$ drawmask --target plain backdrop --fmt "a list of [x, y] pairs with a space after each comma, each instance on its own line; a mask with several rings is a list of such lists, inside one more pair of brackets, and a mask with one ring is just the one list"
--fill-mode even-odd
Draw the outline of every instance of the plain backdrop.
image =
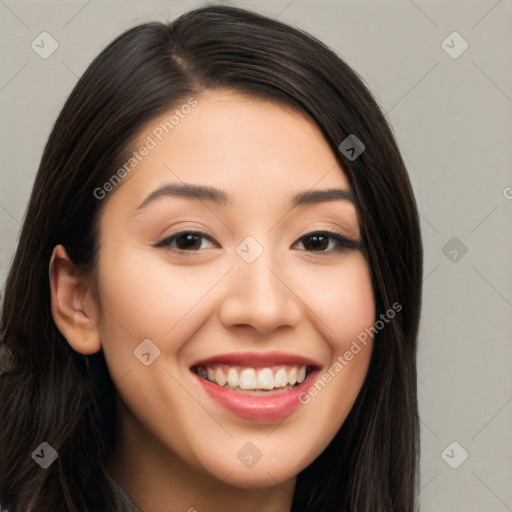
[[[512, 512], [512, 272], [512, 0], [450, 1], [405, 0], [397, 1], [323, 1], [285, 0], [230, 2], [222, 3], [248, 8], [306, 30], [328, 44], [362, 76], [389, 118], [407, 165], [420, 210], [425, 251], [423, 307], [419, 342], [419, 387], [421, 430], [421, 511]], [[207, 4], [199, 1], [100, 1], [96, 0], [32, 1], [0, 0], [1, 67], [0, 72], [1, 143], [0, 202], [0, 287], [2, 291], [39, 160], [53, 124], [69, 92], [92, 59], [119, 33], [137, 24], [152, 20], [167, 21], [190, 9]], [[45, 60], [31, 46], [46, 31], [59, 45]]]

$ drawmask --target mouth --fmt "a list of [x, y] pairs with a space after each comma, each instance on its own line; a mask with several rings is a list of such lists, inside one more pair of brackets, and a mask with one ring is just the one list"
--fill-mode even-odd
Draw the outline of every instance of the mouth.
[[299, 404], [298, 395], [309, 385], [310, 377], [321, 369], [321, 365], [314, 361], [297, 356], [274, 353], [266, 354], [254, 353], [224, 355], [198, 362], [190, 368], [211, 398], [235, 414], [251, 421], [270, 421], [282, 419], [291, 413]]
[[256, 396], [271, 396], [289, 391], [299, 386], [313, 370], [313, 367], [308, 365], [283, 365], [264, 367], [262, 368], [235, 366], [224, 364], [215, 364], [195, 366], [192, 370], [202, 378], [216, 385], [230, 390], [236, 392]]

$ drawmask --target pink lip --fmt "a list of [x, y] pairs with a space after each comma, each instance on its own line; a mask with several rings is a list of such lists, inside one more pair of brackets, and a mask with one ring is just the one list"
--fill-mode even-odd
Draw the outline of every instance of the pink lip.
[[301, 356], [276, 352], [259, 353], [255, 352], [244, 352], [219, 355], [197, 362], [191, 367], [192, 371], [199, 366], [205, 366], [217, 364], [226, 364], [257, 368], [284, 365], [304, 365], [314, 368], [302, 383], [288, 391], [270, 396], [256, 396], [233, 391], [211, 382], [196, 374], [197, 379], [211, 398], [230, 411], [242, 418], [252, 421], [268, 422], [282, 420], [291, 414], [300, 405], [299, 396], [302, 392], [306, 392], [322, 365], [313, 360]]
[[196, 377], [209, 395], [218, 403], [237, 415], [245, 419], [252, 421], [278, 421], [283, 419], [290, 415], [299, 405], [299, 396], [302, 392], [306, 392], [310, 385], [311, 380], [319, 372], [315, 371], [306, 377], [302, 383], [289, 391], [279, 394], [267, 397], [263, 396], [255, 396], [236, 392], [213, 383], [198, 375]]
[[304, 365], [316, 368], [320, 368], [322, 365], [316, 361], [302, 356], [287, 353], [277, 352], [251, 352], [229, 353], [216, 356], [196, 362], [191, 367], [204, 366], [218, 364], [238, 365], [240, 366], [257, 368], [281, 365], [296, 365], [300, 366]]

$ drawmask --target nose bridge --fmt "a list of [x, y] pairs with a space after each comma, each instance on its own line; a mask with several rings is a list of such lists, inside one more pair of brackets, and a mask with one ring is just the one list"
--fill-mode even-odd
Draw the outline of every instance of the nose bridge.
[[246, 282], [247, 286], [243, 287], [243, 295], [247, 293], [249, 298], [259, 302], [260, 300], [265, 303], [269, 304], [284, 299], [286, 294], [282, 280], [284, 278], [279, 279], [279, 266], [274, 264], [275, 260], [272, 256], [269, 250], [265, 250], [253, 263], [240, 262], [240, 276], [242, 280]]
[[[275, 253], [265, 247], [261, 246], [260, 252], [255, 259], [247, 258], [246, 255], [257, 249], [249, 239], [246, 246], [243, 241], [237, 249], [235, 268], [230, 277], [231, 281], [228, 292], [221, 309], [221, 317], [226, 324], [236, 325], [247, 324], [262, 332], [268, 332], [282, 325], [293, 326], [299, 321], [301, 312], [299, 300], [290, 288], [287, 277], [283, 271], [285, 267], [277, 262]], [[244, 249], [249, 251], [244, 253]]]

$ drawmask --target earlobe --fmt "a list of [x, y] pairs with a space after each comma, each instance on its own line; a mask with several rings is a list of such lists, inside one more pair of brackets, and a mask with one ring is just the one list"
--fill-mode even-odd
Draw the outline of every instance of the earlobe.
[[89, 291], [90, 285], [70, 259], [63, 245], [57, 245], [54, 249], [50, 260], [49, 271], [52, 316], [57, 327], [75, 351], [87, 355], [101, 351], [101, 345], [98, 327], [99, 314], [98, 305]]

